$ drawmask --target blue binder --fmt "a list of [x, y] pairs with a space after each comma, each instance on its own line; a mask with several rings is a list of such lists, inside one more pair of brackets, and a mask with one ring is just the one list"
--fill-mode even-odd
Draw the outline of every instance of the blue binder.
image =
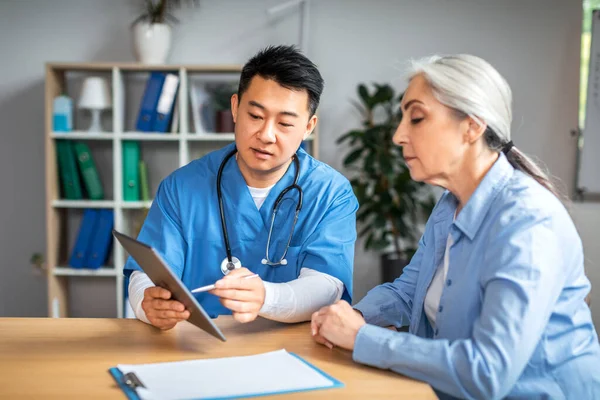
[[157, 103], [155, 117], [153, 121], [152, 131], [157, 132], [166, 132], [170, 130], [170, 126], [175, 105], [179, 86], [179, 75], [172, 73], [166, 75], [164, 80], [158, 102]]
[[112, 231], [114, 223], [114, 214], [113, 210], [107, 209], [101, 209], [99, 213], [98, 219], [89, 245], [89, 249], [85, 263], [86, 268], [96, 269], [100, 268], [107, 260], [113, 240], [112, 239]]
[[166, 75], [164, 72], [152, 72], [148, 79], [143, 97], [141, 102], [136, 125], [136, 130], [144, 132], [151, 132], [153, 128], [153, 124], [156, 114], [156, 110], [162, 88]]
[[85, 209], [79, 229], [78, 235], [69, 261], [69, 266], [76, 268], [84, 268], [85, 266], [90, 242], [95, 231], [96, 224], [99, 216], [99, 210], [95, 209]]

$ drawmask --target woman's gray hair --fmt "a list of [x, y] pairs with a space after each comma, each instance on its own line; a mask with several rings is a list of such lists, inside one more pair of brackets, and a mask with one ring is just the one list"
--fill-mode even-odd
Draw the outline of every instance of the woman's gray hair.
[[[452, 109], [462, 118], [469, 116], [479, 124], [487, 126], [484, 136], [487, 144], [493, 151], [501, 152], [511, 140], [512, 104], [512, 93], [509, 85], [496, 69], [483, 59], [472, 55], [460, 54], [447, 56], [434, 56], [412, 61], [409, 70], [409, 80], [418, 75], [422, 75], [431, 87], [434, 95], [439, 102]], [[513, 167], [529, 175], [563, 201], [564, 197], [551, 181], [546, 172], [534, 161], [513, 145], [506, 153], [507, 158]]]

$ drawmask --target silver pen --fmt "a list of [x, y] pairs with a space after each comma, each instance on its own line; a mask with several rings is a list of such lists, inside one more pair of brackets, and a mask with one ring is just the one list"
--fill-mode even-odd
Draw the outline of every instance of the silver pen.
[[[204, 286], [191, 290], [191, 293], [199, 293], [209, 291], [215, 289], [215, 284], [212, 284]], [[259, 275], [255, 273], [256, 274], [245, 275], [239, 278], [242, 279], [246, 279], [258, 277]]]

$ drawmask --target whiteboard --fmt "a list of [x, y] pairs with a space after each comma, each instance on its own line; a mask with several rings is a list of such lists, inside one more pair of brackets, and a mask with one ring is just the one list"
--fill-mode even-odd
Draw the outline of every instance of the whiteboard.
[[580, 163], [578, 187], [585, 193], [589, 193], [600, 194], [600, 10], [594, 10], [592, 20], [592, 34], [586, 107], [586, 114], [583, 135], [583, 144], [580, 155]]

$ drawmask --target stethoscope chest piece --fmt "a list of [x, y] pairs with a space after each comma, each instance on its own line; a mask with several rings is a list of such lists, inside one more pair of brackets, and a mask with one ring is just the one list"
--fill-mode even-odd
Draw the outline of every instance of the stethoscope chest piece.
[[235, 269], [241, 268], [241, 264], [240, 260], [236, 257], [232, 256], [232, 261], [230, 263], [227, 257], [222, 261], [221, 266], [221, 270], [224, 275], [226, 275], [230, 272]]

